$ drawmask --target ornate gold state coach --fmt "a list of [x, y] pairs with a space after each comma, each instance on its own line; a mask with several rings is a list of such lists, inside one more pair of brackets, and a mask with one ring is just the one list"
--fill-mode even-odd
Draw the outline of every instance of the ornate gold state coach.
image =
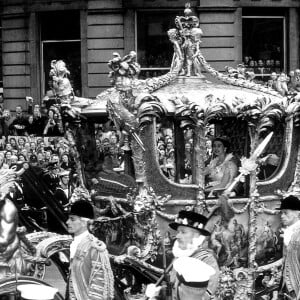
[[[95, 123], [101, 123], [100, 118], [108, 113], [124, 140], [125, 166], [122, 174], [94, 172], [93, 176], [98, 181], [88, 186], [90, 194], [97, 208], [98, 216], [92, 228], [97, 236], [105, 241], [114, 260], [118, 288], [117, 299], [143, 298], [144, 283], [152, 282], [163, 273], [162, 269], [171, 259], [171, 247], [173, 235], [168, 228], [168, 223], [174, 220], [178, 211], [185, 208], [197, 210], [210, 217], [208, 228], [212, 233], [209, 246], [215, 251], [222, 270], [218, 299], [266, 299], [276, 292], [281, 278], [281, 263], [282, 249], [281, 226], [277, 209], [282, 195], [299, 194], [299, 115], [300, 107], [297, 76], [292, 78], [288, 90], [286, 81], [279, 76], [276, 83], [276, 90], [255, 81], [241, 64], [237, 69], [229, 68], [223, 73], [212, 68], [202, 55], [200, 46], [202, 33], [198, 18], [193, 15], [187, 5], [184, 16], [178, 16], [175, 20], [176, 27], [167, 32], [174, 47], [174, 53], [170, 72], [160, 76], [146, 79], [138, 79], [140, 68], [134, 51], [123, 57], [115, 53], [109, 63], [111, 71], [109, 75], [114, 86], [98, 95], [95, 100], [78, 98], [73, 95], [68, 83], [69, 94], [62, 93], [59, 106], [78, 121], [83, 115], [88, 129]], [[230, 186], [208, 197], [204, 173], [207, 157], [207, 142], [211, 137], [228, 136], [234, 154], [239, 160], [239, 175]], [[34, 233], [27, 236], [39, 251], [34, 252], [35, 257], [51, 257], [59, 252], [66, 252], [72, 238], [49, 233]], [[172, 137], [174, 145], [174, 173], [171, 180], [164, 174], [158, 160], [157, 142], [159, 129], [164, 129]], [[135, 188], [123, 196], [115, 196], [115, 187], [126, 187], [122, 178], [134, 174], [136, 183]], [[186, 175], [185, 164], [185, 142], [188, 138], [193, 146], [189, 179]], [[262, 157], [276, 157], [271, 174], [258, 178], [264, 168]], [[81, 169], [81, 183], [84, 191], [90, 169], [79, 158], [77, 162]], [[126, 272], [126, 263], [133, 270], [145, 271], [145, 282], [140, 282]], [[46, 266], [36, 262], [35, 267], [41, 279]], [[84, 131], [84, 138], [93, 144], [92, 131]], [[57, 89], [63, 90], [65, 81], [55, 80], [64, 84]], [[106, 189], [109, 182], [113, 190]], [[132, 160], [134, 169], [129, 168]], [[242, 188], [234, 190], [238, 184]]]
[[[82, 111], [86, 116], [103, 103], [107, 103], [108, 112], [118, 129], [123, 132], [132, 152], [135, 174], [140, 189], [135, 196], [127, 199], [147, 211], [149, 218], [140, 221], [139, 216], [134, 215], [134, 222], [137, 228], [132, 244], [152, 247], [146, 258], [155, 250], [162, 253], [161, 239], [168, 244], [168, 240], [172, 238], [167, 226], [179, 210], [188, 206], [198, 210], [210, 217], [209, 227], [212, 233], [210, 245], [216, 252], [223, 271], [220, 281], [219, 299], [257, 299], [271, 296], [278, 287], [281, 278], [282, 232], [277, 207], [282, 196], [289, 194], [299, 195], [299, 130], [298, 117], [299, 111], [298, 80], [292, 76], [289, 89], [282, 73], [276, 81], [276, 90], [265, 84], [256, 82], [252, 73], [246, 72], [243, 65], [239, 65], [237, 69], [229, 68], [223, 73], [217, 71], [209, 65], [201, 53], [200, 45], [202, 32], [197, 17], [193, 16], [187, 6], [184, 16], [180, 16], [175, 19], [176, 28], [168, 30], [169, 37], [174, 46], [174, 53], [170, 72], [158, 77], [141, 80], [137, 78], [139, 70], [134, 51], [122, 58], [116, 53], [108, 65], [113, 71], [109, 74], [115, 86], [101, 93], [93, 104]], [[206, 144], [207, 138], [212, 131], [214, 137], [226, 135], [230, 140], [233, 151], [240, 160], [240, 174], [230, 187], [217, 193], [216, 198], [207, 198], [204, 172], [207, 148]], [[167, 179], [158, 162], [157, 140], [158, 128], [165, 127], [172, 131], [175, 147], [175, 171], [174, 180]], [[193, 147], [190, 184], [186, 184], [184, 170], [185, 144], [189, 132]], [[261, 157], [277, 157], [271, 173], [261, 179], [257, 177], [265, 170]], [[238, 179], [242, 179], [242, 191], [232, 194], [235, 184], [241, 184]], [[141, 242], [143, 234], [152, 232], [152, 239]], [[100, 202], [106, 199], [99, 190], [94, 199]], [[228, 208], [235, 213], [229, 220], [226, 212]], [[115, 203], [120, 206], [125, 202], [121, 199], [114, 198]], [[120, 208], [120, 215], [124, 216], [129, 212]]]

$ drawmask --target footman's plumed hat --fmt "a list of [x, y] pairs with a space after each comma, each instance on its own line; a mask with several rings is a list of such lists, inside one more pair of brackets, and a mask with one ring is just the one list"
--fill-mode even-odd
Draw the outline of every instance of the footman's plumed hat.
[[175, 230], [177, 230], [178, 226], [184, 226], [192, 228], [198, 230], [202, 235], [209, 236], [210, 232], [205, 229], [204, 228], [208, 220], [205, 216], [192, 211], [184, 211], [184, 210], [179, 212], [177, 217], [174, 222], [169, 224], [169, 227]]
[[69, 215], [73, 215], [81, 217], [90, 219], [94, 219], [94, 212], [93, 207], [90, 202], [83, 200], [78, 200], [72, 205], [70, 210]]
[[281, 204], [279, 208], [276, 209], [278, 210], [284, 210], [284, 209], [300, 211], [300, 200], [295, 196], [291, 195], [287, 197], [282, 199]]

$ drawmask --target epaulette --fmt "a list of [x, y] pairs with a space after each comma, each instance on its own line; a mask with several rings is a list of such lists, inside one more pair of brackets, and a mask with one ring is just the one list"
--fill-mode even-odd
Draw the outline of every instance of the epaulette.
[[100, 251], [104, 251], [106, 250], [106, 246], [104, 242], [100, 240], [93, 236], [91, 246], [92, 247]]

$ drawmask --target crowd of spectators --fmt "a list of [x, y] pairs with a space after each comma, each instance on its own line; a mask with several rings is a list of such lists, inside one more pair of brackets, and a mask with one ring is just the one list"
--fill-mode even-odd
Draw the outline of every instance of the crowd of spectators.
[[[53, 105], [34, 105], [32, 98], [27, 97], [27, 111], [26, 113], [20, 105], [16, 106], [14, 115], [13, 117], [9, 109], [4, 109], [0, 106], [0, 151], [4, 158], [3, 164], [9, 167], [11, 162], [22, 161], [37, 161], [38, 165], [42, 167], [47, 167], [48, 163], [52, 162], [53, 158], [58, 159], [58, 163], [61, 169], [69, 169], [70, 172], [75, 164], [69, 154], [69, 150], [68, 141], [63, 137], [68, 125], [63, 119], [57, 106]], [[107, 169], [122, 169], [123, 155], [123, 151], [119, 144], [120, 140], [116, 130], [110, 125], [109, 129], [105, 124], [95, 124], [96, 150], [98, 159], [103, 162], [103, 167]]]
[[32, 99], [28, 98], [28, 112], [24, 113], [22, 106], [18, 105], [15, 109], [15, 116], [12, 116], [10, 110], [6, 109], [0, 108], [0, 149], [2, 158], [2, 167], [8, 167], [18, 162], [35, 162], [41, 167], [46, 167], [53, 159], [55, 155], [59, 157], [58, 163], [63, 169], [70, 163], [68, 142], [62, 138], [64, 132], [61, 115], [58, 108], [53, 106], [48, 109], [37, 105], [33, 106]]
[[157, 126], [156, 134], [157, 140], [158, 162], [161, 170], [164, 175], [169, 179], [173, 181], [174, 181], [175, 173], [175, 156], [174, 145], [173, 132], [171, 128], [167, 126], [162, 128], [162, 124], [158, 123]]
[[[14, 115], [7, 109], [0, 108], [0, 168], [18, 168], [29, 169], [35, 172], [39, 178], [43, 179], [43, 183], [53, 196], [55, 200], [64, 207], [68, 205], [74, 189], [79, 185], [78, 162], [74, 147], [70, 141], [65, 137], [65, 133], [68, 129], [68, 124], [62, 116], [58, 107], [54, 106], [49, 107], [36, 105], [35, 106], [30, 99], [27, 103], [28, 109], [25, 113], [22, 107], [18, 105], [15, 109]], [[114, 128], [99, 128], [103, 125], [96, 124], [95, 128], [96, 146], [96, 153], [97, 159], [101, 165], [101, 170], [110, 170], [122, 173], [124, 169], [123, 162], [124, 153], [119, 143], [120, 139]], [[24, 184], [24, 177], [22, 176], [18, 179], [17, 186], [17, 195], [15, 201], [19, 209], [28, 205], [37, 209], [43, 208], [44, 204], [40, 199], [27, 203], [25, 198], [26, 192]], [[83, 167], [85, 167], [83, 162], [81, 161]], [[53, 218], [48, 218], [53, 221]], [[64, 195], [67, 197], [60, 197]]]
[[[2, 135], [0, 142], [0, 148], [1, 168], [10, 168], [14, 165], [23, 163], [27, 163], [36, 168], [40, 168], [43, 174], [49, 173], [53, 175], [52, 178], [57, 177], [64, 171], [68, 171], [73, 176], [76, 172], [76, 162], [69, 142], [64, 136], [49, 136], [32, 134], [30, 135], [26, 134], [26, 126], [22, 129], [20, 128], [16, 135], [11, 134], [6, 136]], [[96, 137], [95, 141], [96, 147], [96, 159], [101, 165], [101, 170], [111, 170], [120, 173], [124, 172], [124, 152], [119, 142], [119, 136], [115, 130], [104, 131], [97, 128], [95, 133]], [[58, 184], [52, 184], [48, 181], [50, 188], [54, 191]], [[10, 123], [15, 125], [15, 122]], [[19, 122], [18, 126], [21, 126]], [[18, 134], [23, 133], [23, 135]]]
[[59, 109], [55, 106], [50, 106], [48, 109], [47, 106], [33, 105], [32, 100], [29, 96], [28, 99], [28, 111], [24, 112], [21, 105], [16, 106], [15, 110], [15, 114], [13, 117], [9, 109], [0, 108], [0, 137], [6, 137], [10, 135], [23, 136], [33, 137], [40, 136], [63, 136], [64, 132], [63, 124], [61, 115]]
[[[71, 197], [71, 193], [78, 184], [77, 166], [75, 162], [72, 149], [69, 142], [63, 137], [39, 137], [17, 136], [8, 136], [7, 139], [2, 137], [0, 148], [0, 168], [9, 169], [24, 170], [17, 179], [15, 187], [12, 193], [12, 199], [20, 211], [28, 211], [27, 207], [30, 207], [35, 217], [38, 210], [44, 215], [43, 208], [47, 206], [44, 201], [46, 197], [44, 193], [47, 193], [48, 199], [52, 197], [53, 201], [64, 206], [68, 204]], [[59, 190], [63, 190], [66, 195], [65, 201], [61, 202], [62, 201], [55, 196]], [[31, 184], [36, 188], [29, 187], [27, 181], [30, 176]], [[46, 223], [48, 228], [50, 223], [49, 219], [43, 220], [42, 223]], [[64, 184], [66, 176], [68, 178], [67, 185]], [[38, 178], [38, 183], [35, 178]]]
[[[35, 220], [36, 216], [41, 222], [35, 221], [36, 226], [38, 224], [49, 229], [49, 225], [55, 223], [51, 217], [45, 218], [44, 208], [47, 207], [44, 201], [47, 198], [64, 206], [68, 204], [71, 196], [71, 191], [75, 188], [78, 183], [77, 166], [74, 157], [72, 147], [67, 139], [61, 136], [56, 137], [16, 135], [9, 135], [6, 137], [2, 135], [0, 146], [0, 169], [8, 169], [23, 170], [16, 179], [16, 184], [14, 188], [11, 192], [11, 199], [22, 213], [29, 214], [31, 220]], [[66, 196], [63, 203], [56, 195], [59, 190], [63, 190]], [[20, 225], [28, 227], [28, 223], [22, 223], [22, 214]], [[28, 179], [32, 180], [30, 186], [28, 186]], [[67, 184], [64, 183], [68, 177]]]
[[8, 168], [15, 164], [19, 162], [25, 162], [36, 163], [38, 167], [45, 168], [51, 163], [56, 162], [58, 166], [62, 169], [71, 171], [74, 167], [74, 162], [72, 162], [69, 153], [70, 149], [68, 141], [62, 137], [38, 137], [16, 136], [8, 136], [7, 139], [3, 138], [1, 139], [0, 150], [0, 154], [2, 158], [2, 168]]
[[97, 160], [101, 162], [103, 170], [111, 170], [115, 171], [119, 173], [124, 173], [124, 156], [123, 143], [120, 139], [120, 136], [117, 131], [115, 127], [111, 125], [111, 121], [106, 124], [95, 124], [95, 134], [96, 154]]
[[[157, 146], [158, 162], [160, 166], [162, 172], [166, 177], [172, 181], [176, 180], [175, 179], [176, 168], [175, 159], [175, 146], [173, 131], [171, 124], [163, 124], [159, 123], [156, 127]], [[188, 184], [192, 183], [192, 170], [193, 136], [193, 129], [184, 129], [184, 143], [185, 147], [184, 152], [184, 171], [183, 178], [180, 179], [180, 183]], [[206, 144], [205, 163], [207, 164], [210, 160], [212, 156], [212, 144], [211, 139], [207, 138]]]
[[247, 69], [247, 71], [251, 71], [259, 75], [271, 75], [272, 72], [279, 73], [283, 72], [282, 71], [282, 64], [280, 60], [269, 59], [263, 60], [265, 59], [261, 59], [255, 60], [251, 58], [253, 57], [247, 56], [245, 57], [244, 58], [244, 64]]

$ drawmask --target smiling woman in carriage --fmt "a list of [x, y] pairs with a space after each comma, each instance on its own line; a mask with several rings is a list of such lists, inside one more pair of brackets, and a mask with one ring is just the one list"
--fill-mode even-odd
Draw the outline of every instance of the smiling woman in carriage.
[[207, 181], [206, 189], [205, 190], [209, 193], [208, 197], [213, 197], [217, 191], [223, 191], [231, 184], [238, 173], [238, 168], [236, 159], [232, 153], [230, 153], [230, 143], [227, 137], [218, 137], [213, 140], [212, 146], [213, 158], [209, 164], [205, 169], [205, 173]]

